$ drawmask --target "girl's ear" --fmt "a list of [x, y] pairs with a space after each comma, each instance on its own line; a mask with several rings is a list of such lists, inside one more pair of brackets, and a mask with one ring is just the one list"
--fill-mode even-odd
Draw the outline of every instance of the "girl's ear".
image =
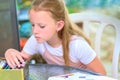
[[61, 30], [64, 26], [64, 24], [65, 24], [63, 20], [61, 20], [57, 22], [57, 32]]

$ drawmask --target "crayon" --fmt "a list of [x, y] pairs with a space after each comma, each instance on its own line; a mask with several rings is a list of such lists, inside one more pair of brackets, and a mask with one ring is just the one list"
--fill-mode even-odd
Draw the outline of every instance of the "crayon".
[[0, 70], [3, 69], [4, 63], [2, 61], [0, 64]]
[[2, 69], [10, 69], [10, 66], [8, 65], [6, 61], [4, 61], [3, 64]]
[[10, 69], [9, 65], [8, 65], [3, 69]]
[[5, 66], [6, 68], [8, 64], [5, 62], [3, 67], [1, 68], [5, 69]]

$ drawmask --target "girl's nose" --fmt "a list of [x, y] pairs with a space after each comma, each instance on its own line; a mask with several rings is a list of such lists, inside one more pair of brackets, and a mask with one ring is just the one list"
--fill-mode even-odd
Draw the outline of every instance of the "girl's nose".
[[39, 31], [38, 27], [36, 26], [34, 26], [32, 30], [34, 34], [38, 33]]

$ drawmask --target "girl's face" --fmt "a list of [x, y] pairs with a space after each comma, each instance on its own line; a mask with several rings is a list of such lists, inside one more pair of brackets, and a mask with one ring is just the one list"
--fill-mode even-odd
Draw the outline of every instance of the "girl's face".
[[46, 11], [35, 11], [31, 9], [30, 12], [30, 21], [32, 25], [32, 28], [33, 34], [38, 42], [41, 43], [41, 42], [55, 40], [53, 39], [58, 38], [58, 33], [57, 32], [63, 28], [61, 27], [65, 26], [60, 24], [64, 22], [57, 21], [59, 22], [55, 22], [55, 20], [51, 17], [51, 13]]

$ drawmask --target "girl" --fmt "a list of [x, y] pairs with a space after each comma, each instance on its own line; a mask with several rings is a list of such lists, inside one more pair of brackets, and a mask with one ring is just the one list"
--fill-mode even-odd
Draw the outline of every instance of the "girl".
[[96, 54], [90, 46], [90, 42], [89, 41], [82, 32], [79, 27], [72, 23], [68, 16], [68, 12], [65, 6], [64, 0], [35, 0], [33, 3], [29, 13], [29, 18], [32, 25], [32, 30], [33, 34], [29, 39], [21, 52], [18, 51], [14, 49], [8, 49], [5, 54], [6, 59], [10, 67], [14, 68], [16, 66], [20, 67], [21, 66], [20, 63], [24, 63], [25, 60], [30, 59], [33, 54], [37, 53], [41, 54], [48, 64], [56, 64], [61, 65], [72, 66], [74, 67], [88, 69], [92, 71], [100, 73], [105, 75], [106, 74], [103, 66], [98, 58]]

